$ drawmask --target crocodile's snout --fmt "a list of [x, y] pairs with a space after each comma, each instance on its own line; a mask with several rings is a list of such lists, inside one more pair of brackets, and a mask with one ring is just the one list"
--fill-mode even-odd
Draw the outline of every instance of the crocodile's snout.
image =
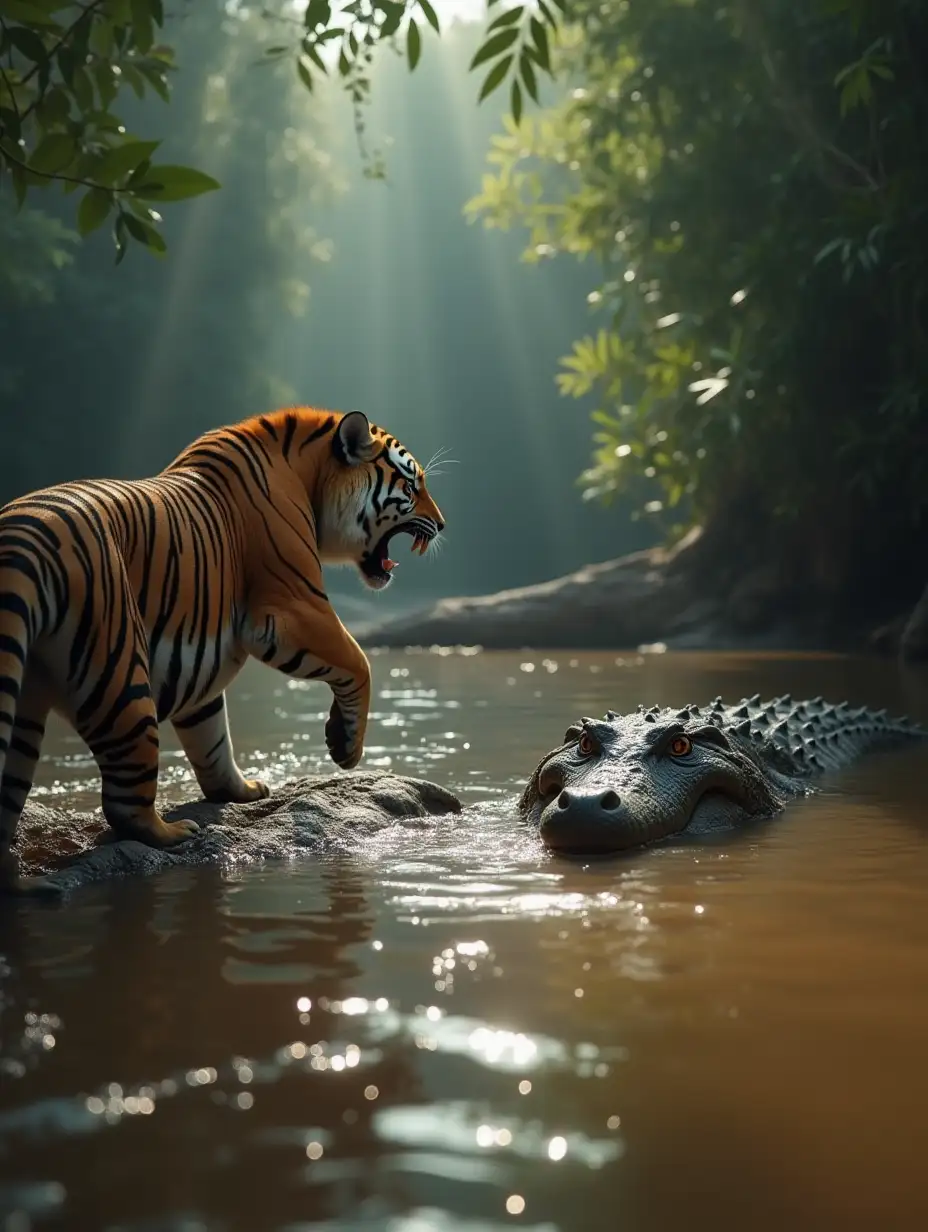
[[550, 850], [579, 853], [611, 852], [621, 848], [621, 836], [624, 829], [630, 830], [628, 846], [640, 843], [640, 836], [635, 836], [620, 797], [615, 790], [609, 788], [592, 790], [565, 789], [543, 810], [539, 833]]

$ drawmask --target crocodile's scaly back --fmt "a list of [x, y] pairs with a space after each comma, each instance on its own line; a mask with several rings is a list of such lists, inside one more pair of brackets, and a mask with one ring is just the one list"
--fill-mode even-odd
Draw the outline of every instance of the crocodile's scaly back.
[[678, 711], [639, 707], [639, 713], [652, 720], [674, 718], [684, 723], [701, 718], [719, 726], [741, 741], [748, 742], [761, 757], [769, 760], [777, 771], [798, 776], [812, 776], [849, 767], [868, 752], [896, 746], [912, 738], [925, 738], [928, 733], [905, 716], [893, 718], [884, 710], [874, 711], [866, 707], [853, 708], [846, 702], [831, 705], [821, 697], [796, 701], [789, 694], [764, 702], [757, 694], [727, 706], [719, 696], [705, 708], [690, 704]]
[[850, 766], [867, 752], [928, 737], [928, 732], [906, 718], [892, 718], [886, 712], [828, 703], [822, 698], [795, 701], [789, 694], [764, 702], [759, 694], [727, 706], [720, 696], [706, 706], [689, 704], [679, 709], [639, 706], [635, 713], [620, 715], [610, 710], [602, 720], [584, 718], [567, 728], [562, 744], [544, 757], [527, 784], [519, 805], [522, 816], [538, 827], [547, 845], [561, 850], [618, 850], [663, 838], [689, 828], [727, 826], [780, 811], [790, 799], [811, 791], [815, 777]]

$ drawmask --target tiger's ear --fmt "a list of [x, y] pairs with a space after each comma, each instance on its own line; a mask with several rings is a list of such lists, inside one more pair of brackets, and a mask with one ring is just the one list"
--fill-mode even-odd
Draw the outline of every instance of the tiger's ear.
[[371, 433], [369, 421], [363, 412], [355, 410], [345, 414], [338, 424], [334, 441], [336, 457], [350, 466], [355, 466], [371, 460], [377, 452], [378, 446]]

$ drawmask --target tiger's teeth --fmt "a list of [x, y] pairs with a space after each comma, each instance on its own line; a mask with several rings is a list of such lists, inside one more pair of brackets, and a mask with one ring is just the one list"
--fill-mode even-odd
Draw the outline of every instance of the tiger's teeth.
[[386, 558], [383, 562], [383, 567], [385, 571], [389, 573], [397, 566], [397, 562], [393, 561], [392, 559]]

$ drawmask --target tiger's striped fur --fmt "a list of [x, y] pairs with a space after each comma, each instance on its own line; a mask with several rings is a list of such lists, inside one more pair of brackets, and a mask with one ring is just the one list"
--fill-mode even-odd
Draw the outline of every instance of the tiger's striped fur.
[[171, 721], [207, 799], [245, 802], [269, 794], [263, 782], [245, 779], [233, 756], [223, 692], [250, 654], [294, 678], [324, 680], [334, 696], [324, 735], [330, 755], [343, 768], [353, 768], [362, 756], [370, 695], [369, 661], [328, 602], [323, 581], [322, 562], [356, 563], [367, 585], [379, 589], [391, 580], [387, 543], [399, 530], [413, 535], [413, 547], [423, 553], [444, 525], [419, 465], [398, 441], [359, 412], [337, 413], [297, 407], [210, 432], [195, 441], [155, 478], [135, 481], [86, 481], [61, 484], [13, 501], [0, 511], [0, 887], [25, 889], [11, 845], [32, 781], [49, 712], [57, 710], [87, 743], [102, 774], [102, 811], [112, 829], [158, 847], [181, 842], [198, 828], [192, 821], [165, 822], [156, 811], [160, 722]]

